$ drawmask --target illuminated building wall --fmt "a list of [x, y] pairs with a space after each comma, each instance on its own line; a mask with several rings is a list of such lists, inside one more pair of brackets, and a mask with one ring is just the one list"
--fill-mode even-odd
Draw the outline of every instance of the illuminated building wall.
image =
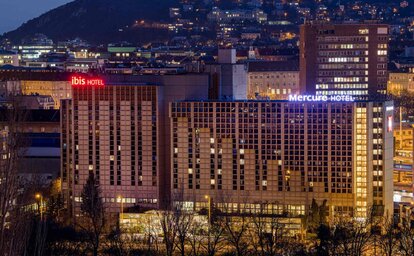
[[406, 73], [389, 72], [389, 78], [387, 86], [387, 90], [390, 94], [399, 95], [402, 91], [406, 90], [410, 92], [414, 92], [414, 72]]
[[209, 195], [217, 206], [223, 210], [236, 210], [255, 211], [264, 207], [270, 213], [279, 213], [288, 212], [301, 215], [305, 213], [314, 198], [320, 203], [326, 199], [331, 213], [355, 213], [364, 218], [372, 205], [379, 205], [379, 209], [392, 213], [392, 163], [393, 145], [392, 126], [389, 128], [388, 117], [392, 118], [391, 102], [339, 102], [237, 101], [224, 101], [222, 102], [177, 102], [171, 104], [172, 154], [172, 176], [173, 194], [183, 192], [182, 199], [186, 206], [198, 210], [208, 206], [204, 195]]
[[51, 96], [54, 101], [54, 108], [59, 110], [60, 106], [60, 101], [63, 99], [68, 99], [72, 97], [72, 87], [70, 83], [66, 81], [39, 81], [21, 80], [21, 88], [22, 94], [27, 95], [40, 95]]
[[412, 202], [413, 198], [413, 148], [414, 134], [412, 125], [405, 124], [401, 127], [397, 127], [394, 131], [395, 150], [394, 159], [394, 170], [393, 174], [394, 188], [394, 201], [397, 203]]
[[19, 66], [19, 59], [17, 53], [9, 51], [1, 50], [0, 51], [0, 66], [6, 65]]
[[300, 84], [302, 92], [306, 92], [311, 94], [332, 95], [339, 95], [346, 94], [356, 96], [361, 99], [366, 99], [368, 95], [381, 94], [386, 94], [388, 75], [387, 76], [388, 49], [388, 25], [369, 23], [341, 24], [335, 24], [320, 22], [308, 23], [301, 26], [300, 31]]
[[278, 100], [287, 99], [289, 94], [299, 94], [299, 69], [298, 62], [289, 61], [267, 62], [258, 61], [249, 63], [248, 68], [248, 99], [263, 99], [267, 98], [273, 100], [277, 99]]

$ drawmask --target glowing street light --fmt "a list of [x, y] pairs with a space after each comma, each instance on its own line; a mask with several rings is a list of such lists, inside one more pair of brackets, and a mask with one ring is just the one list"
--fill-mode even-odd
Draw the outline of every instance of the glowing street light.
[[208, 221], [210, 225], [211, 222], [211, 197], [209, 195], [205, 195], [205, 199], [209, 200], [208, 201]]
[[40, 214], [40, 220], [43, 220], [43, 197], [40, 193], [36, 193], [35, 196], [36, 199], [40, 200], [39, 208]]

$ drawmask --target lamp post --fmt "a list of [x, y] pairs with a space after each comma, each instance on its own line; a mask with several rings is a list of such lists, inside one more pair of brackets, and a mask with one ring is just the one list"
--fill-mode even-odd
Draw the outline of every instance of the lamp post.
[[118, 198], [120, 201], [121, 206], [120, 211], [120, 219], [123, 220], [123, 199], [122, 195], [119, 195]]
[[43, 219], [43, 197], [40, 193], [36, 193], [38, 194], [35, 194], [35, 198], [40, 200], [39, 206], [40, 218], [41, 222]]
[[209, 195], [205, 195], [205, 199], [209, 200], [208, 201], [208, 222], [210, 225], [211, 221], [211, 197]]

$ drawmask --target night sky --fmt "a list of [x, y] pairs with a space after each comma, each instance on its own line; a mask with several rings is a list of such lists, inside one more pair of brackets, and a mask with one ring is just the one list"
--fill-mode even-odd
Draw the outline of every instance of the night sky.
[[55, 8], [65, 3], [73, 1], [71, 0], [0, 0], [0, 34], [4, 33], [17, 28], [23, 23], [44, 13], [51, 9]]

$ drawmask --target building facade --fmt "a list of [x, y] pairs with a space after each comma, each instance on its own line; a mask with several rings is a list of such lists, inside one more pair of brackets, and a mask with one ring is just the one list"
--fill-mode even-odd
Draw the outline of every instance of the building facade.
[[414, 92], [414, 71], [412, 70], [409, 72], [390, 72], [389, 75], [389, 79], [387, 85], [387, 92], [391, 94], [398, 95], [405, 91], [412, 92]]
[[300, 27], [300, 83], [302, 91], [310, 94], [329, 95], [352, 95], [361, 99], [365, 99], [374, 94], [385, 94], [386, 90], [388, 77], [387, 73], [389, 29], [387, 25], [371, 23], [339, 24], [334, 24], [322, 22], [308, 22]]
[[283, 100], [288, 99], [288, 96], [292, 94], [300, 94], [299, 79], [299, 63], [295, 61], [277, 61], [275, 62], [259, 61], [254, 62], [249, 62], [248, 67], [248, 99], [260, 99]]
[[19, 61], [18, 54], [14, 52], [10, 51], [0, 50], [0, 66], [6, 65], [19, 66]]
[[38, 95], [49, 96], [53, 98], [54, 104], [53, 108], [58, 109], [60, 108], [60, 101], [63, 99], [70, 99], [72, 96], [72, 87], [69, 81], [47, 81], [25, 80], [21, 80], [21, 91], [23, 95]]
[[413, 152], [414, 130], [412, 124], [400, 124], [399, 129], [395, 129], [394, 132], [395, 149], [394, 154], [394, 202], [397, 204], [410, 204], [413, 199], [413, 192], [414, 188], [413, 175], [414, 170], [413, 167]]
[[210, 196], [216, 207], [223, 211], [252, 211], [263, 210], [263, 204], [268, 213], [300, 215], [305, 214], [313, 199], [320, 203], [326, 199], [330, 214], [355, 214], [359, 217], [366, 217], [371, 207], [375, 206], [383, 212], [392, 212], [392, 171], [393, 165], [392, 102], [300, 102], [278, 101], [257, 101], [187, 102], [173, 102], [170, 108], [171, 120], [172, 198], [176, 201], [183, 200], [186, 207], [198, 210], [207, 207], [206, 195]]

